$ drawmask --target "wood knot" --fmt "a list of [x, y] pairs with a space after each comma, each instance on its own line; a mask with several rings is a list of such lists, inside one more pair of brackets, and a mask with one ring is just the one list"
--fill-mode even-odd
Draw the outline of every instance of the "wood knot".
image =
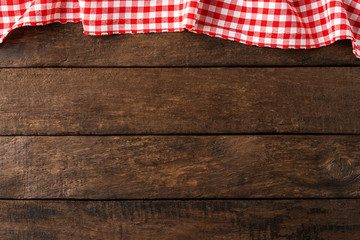
[[331, 178], [338, 181], [345, 181], [353, 179], [354, 171], [354, 167], [352, 161], [353, 160], [349, 158], [344, 156], [340, 156], [336, 154], [332, 154], [323, 165], [323, 167]]

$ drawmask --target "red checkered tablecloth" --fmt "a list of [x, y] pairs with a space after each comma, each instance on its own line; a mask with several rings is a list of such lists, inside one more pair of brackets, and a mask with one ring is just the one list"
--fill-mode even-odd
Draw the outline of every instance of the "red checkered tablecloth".
[[32, 0], [0, 0], [0, 42], [2, 42], [9, 32], [15, 28], [27, 25], [35, 26], [56, 22], [82, 22], [85, 34], [100, 35], [132, 33], [165, 32], [182, 31], [186, 29], [192, 32], [201, 33], [232, 40], [251, 45], [285, 48], [313, 48], [328, 45], [339, 39], [351, 39], [355, 55], [360, 58], [360, 0], [107, 0]]

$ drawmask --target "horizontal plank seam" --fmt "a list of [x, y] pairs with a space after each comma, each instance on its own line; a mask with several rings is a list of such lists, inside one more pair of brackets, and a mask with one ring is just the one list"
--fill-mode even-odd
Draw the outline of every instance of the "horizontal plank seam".
[[294, 200], [350, 200], [360, 200], [360, 197], [315, 197], [314, 198], [310, 197], [303, 197], [295, 198], [297, 197], [291, 198], [292, 197], [288, 198], [153, 198], [155, 199], [149, 198], [109, 198], [103, 199], [99, 198], [95, 199], [89, 198], [35, 198], [0, 198], [0, 201], [260, 201], [258, 200], [265, 201], [271, 201]]
[[148, 133], [150, 134], [145, 134], [141, 133], [137, 134], [69, 134], [71, 133], [63, 134], [57, 134], [45, 135], [41, 134], [37, 135], [37, 134], [24, 135], [18, 134], [0, 135], [0, 137], [70, 137], [75, 136], [102, 137], [100, 136], [106, 137], [129, 136], [135, 136], [139, 137], [144, 136], [260, 136], [264, 135], [269, 136], [360, 136], [360, 133], [286, 133], [288, 132], [282, 133], [271, 133], [263, 132], [265, 133], [258, 132], [260, 133], [184, 133], [154, 134]]
[[360, 68], [360, 65], [350, 65], [345, 65], [255, 65], [251, 66], [245, 65], [229, 65], [225, 66], [221, 65], [220, 66], [216, 65], [200, 66], [147, 66], [50, 66], [45, 65], [41, 66], [17, 67], [0, 67], [0, 69], [73, 69], [106, 69], [110, 68], [119, 69], [142, 69], [146, 68], [151, 69], [167, 69], [171, 68], [173, 69], [180, 68], [178, 69], [189, 68], [219, 68], [250, 68], [248, 69], [255, 68], [339, 68], [343, 67], [345, 68], [349, 67], [354, 68]]

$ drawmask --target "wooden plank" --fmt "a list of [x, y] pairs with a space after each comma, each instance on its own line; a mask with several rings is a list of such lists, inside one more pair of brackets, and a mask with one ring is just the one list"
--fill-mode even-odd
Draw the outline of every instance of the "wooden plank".
[[240, 133], [360, 133], [360, 68], [313, 68], [120, 68], [26, 69], [0, 69], [0, 135], [34, 135], [115, 134], [149, 134]]
[[78, 24], [53, 24], [42, 27], [27, 27], [14, 30], [0, 47], [0, 67], [79, 66], [301, 66], [324, 65], [360, 65], [360, 61], [353, 55], [350, 41], [342, 41], [330, 46], [317, 49], [305, 50], [287, 50], [267, 48], [261, 48], [254, 46], [248, 46], [235, 42], [193, 33], [170, 33], [91, 37], [83, 34], [82, 25]]
[[360, 234], [360, 200], [295, 200], [215, 201], [94, 201], [0, 201], [0, 234], [3, 239], [11, 239], [15, 240], [28, 239], [46, 240], [51, 239], [168, 239], [244, 239], [254, 240], [287, 239], [291, 240], [302, 239], [325, 239], [329, 240], [348, 239], [357, 239]]
[[101, 136], [91, 137], [87, 136], [29, 137], [0, 137], [0, 198], [32, 199], [36, 198], [57, 199], [69, 198], [84, 199], [160, 199], [209, 198], [255, 198], [360, 197], [360, 136], [267, 136], [112, 136]]

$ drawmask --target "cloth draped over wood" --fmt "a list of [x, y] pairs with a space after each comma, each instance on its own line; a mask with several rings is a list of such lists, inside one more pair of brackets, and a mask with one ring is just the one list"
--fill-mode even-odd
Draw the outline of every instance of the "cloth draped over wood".
[[212, 36], [232, 40], [250, 45], [265, 47], [292, 48], [315, 48], [327, 45], [341, 39], [351, 39], [354, 53], [360, 59], [360, 0], [107, 0], [15, 0], [0, 0], [0, 43], [13, 29], [23, 26], [32, 26], [43, 25], [55, 22], [65, 23], [70, 22], [82, 22], [85, 34], [96, 35], [123, 34], [127, 33], [176, 32], [187, 30], [196, 33], [202, 33]]

